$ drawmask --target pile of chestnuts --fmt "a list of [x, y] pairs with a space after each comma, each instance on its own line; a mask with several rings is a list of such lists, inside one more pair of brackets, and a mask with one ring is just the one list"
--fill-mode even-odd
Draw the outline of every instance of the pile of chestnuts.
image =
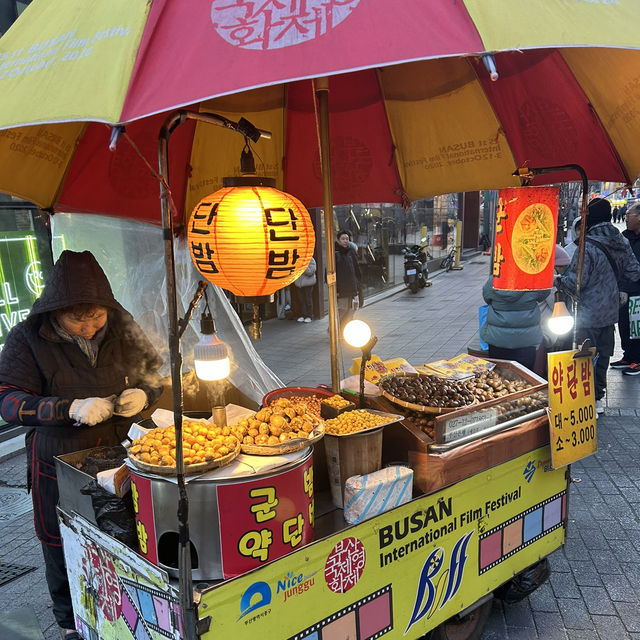
[[395, 398], [409, 403], [432, 407], [440, 407], [444, 408], [461, 407], [473, 403], [475, 398], [472, 392], [462, 382], [454, 381], [430, 375], [421, 374], [417, 376], [388, 376], [382, 379], [380, 383], [381, 389]]

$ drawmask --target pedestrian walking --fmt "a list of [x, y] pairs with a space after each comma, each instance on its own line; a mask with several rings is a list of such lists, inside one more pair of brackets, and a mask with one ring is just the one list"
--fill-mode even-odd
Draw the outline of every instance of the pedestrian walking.
[[[611, 222], [612, 217], [610, 202], [601, 198], [595, 198], [590, 203], [585, 227], [586, 239], [580, 298], [577, 302], [576, 340], [581, 343], [588, 338], [596, 349], [595, 379], [594, 384], [597, 415], [604, 412], [603, 400], [606, 391], [609, 362], [614, 346], [614, 326], [618, 320], [619, 296], [618, 282], [622, 279], [636, 281], [640, 279], [640, 266], [627, 240]], [[557, 287], [562, 291], [575, 297], [578, 255], [576, 251], [567, 270], [556, 279]]]
[[483, 288], [483, 297], [488, 306], [487, 318], [480, 331], [480, 336], [489, 346], [488, 355], [492, 358], [516, 361], [531, 370], [535, 368], [536, 352], [544, 339], [540, 323], [541, 317], [539, 303], [545, 300], [551, 290], [525, 291], [514, 291], [495, 289], [492, 285], [493, 278], [489, 277]]
[[307, 268], [298, 278], [294, 283], [296, 292], [298, 299], [300, 311], [300, 316], [296, 319], [300, 323], [311, 323], [313, 316], [313, 290], [316, 283], [316, 264], [315, 260], [312, 256], [310, 262]]
[[[640, 375], [640, 338], [632, 338], [630, 334], [629, 297], [640, 295], [640, 282], [622, 278], [620, 282], [620, 302], [618, 322], [618, 326], [623, 354], [621, 359], [611, 363], [611, 368], [622, 369], [623, 374], [632, 376]], [[621, 233], [628, 241], [635, 256], [640, 262], [640, 202], [629, 208], [626, 213], [626, 229]]]
[[335, 244], [337, 298], [339, 317], [339, 329], [341, 334], [346, 323], [350, 321], [359, 305], [358, 296], [361, 285], [361, 274], [356, 253], [350, 245], [350, 236], [346, 230], [339, 230]]

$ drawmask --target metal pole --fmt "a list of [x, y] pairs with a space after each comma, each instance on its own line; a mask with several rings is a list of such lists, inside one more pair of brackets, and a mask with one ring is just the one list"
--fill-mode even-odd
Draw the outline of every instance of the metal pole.
[[160, 199], [163, 225], [168, 319], [169, 347], [171, 366], [172, 392], [176, 444], [176, 466], [179, 495], [178, 512], [179, 553], [178, 558], [180, 612], [184, 637], [188, 640], [196, 640], [197, 611], [193, 596], [188, 518], [188, 499], [184, 477], [184, 464], [182, 440], [182, 416], [183, 407], [182, 384], [182, 357], [180, 347], [180, 332], [177, 304], [177, 296], [173, 242], [173, 216], [169, 204], [170, 194], [168, 188], [168, 143], [170, 134], [185, 119], [182, 113], [174, 113], [167, 117], [160, 131], [158, 143], [158, 156], [159, 172], [162, 177], [160, 188]]
[[[173, 240], [173, 213], [169, 205], [171, 196], [169, 189], [168, 150], [169, 137], [178, 126], [188, 119], [195, 119], [243, 133], [242, 127], [250, 123], [243, 122], [235, 123], [215, 114], [191, 112], [182, 110], [168, 116], [161, 127], [158, 142], [158, 163], [161, 180], [160, 187], [160, 200], [162, 216], [167, 298], [169, 350], [171, 363], [172, 395], [176, 443], [176, 469], [179, 498], [177, 515], [179, 540], [178, 569], [179, 577], [179, 600], [183, 639], [188, 640], [196, 640], [199, 636], [197, 629], [198, 618], [197, 605], [194, 601], [193, 592], [191, 558], [191, 548], [188, 523], [188, 498], [184, 476], [184, 461], [182, 439], [182, 422], [183, 414], [181, 338], [184, 328], [180, 326], [177, 304], [177, 294]], [[270, 138], [271, 133], [253, 128], [256, 136]]]
[[578, 256], [576, 270], [576, 297], [574, 313], [573, 342], [573, 349], [577, 348], [577, 332], [578, 308], [580, 304], [580, 299], [583, 269], [586, 246], [586, 237], [588, 209], [587, 205], [588, 193], [588, 182], [583, 171], [582, 187], [583, 191], [582, 196], [581, 219], [580, 223], [581, 231], [578, 247]]
[[459, 218], [456, 222], [456, 231], [455, 254], [455, 260], [453, 265], [452, 270], [461, 270], [464, 268], [460, 264], [461, 254], [462, 232], [462, 228], [463, 222]]
[[329, 327], [331, 366], [331, 374], [332, 392], [339, 393], [340, 377], [338, 363], [338, 319], [334, 237], [330, 141], [328, 94], [329, 90], [328, 78], [324, 77], [316, 79], [316, 93], [319, 105], [320, 151], [322, 174], [325, 229], [327, 274], [329, 317]]

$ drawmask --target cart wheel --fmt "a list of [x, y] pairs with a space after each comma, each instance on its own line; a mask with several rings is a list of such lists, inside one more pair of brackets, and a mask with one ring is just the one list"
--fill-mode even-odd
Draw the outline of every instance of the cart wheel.
[[432, 631], [429, 640], [479, 640], [481, 636], [488, 618], [491, 612], [493, 599], [490, 599], [471, 611], [471, 612], [464, 616], [454, 616], [442, 624]]
[[414, 279], [410, 284], [410, 290], [413, 294], [417, 293], [418, 289], [418, 284], [417, 279]]

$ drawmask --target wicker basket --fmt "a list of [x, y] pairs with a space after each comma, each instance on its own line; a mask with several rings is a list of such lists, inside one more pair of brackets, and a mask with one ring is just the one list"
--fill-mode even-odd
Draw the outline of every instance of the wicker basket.
[[[459, 410], [465, 407], [474, 405], [478, 403], [477, 399], [468, 404], [456, 407], [439, 407], [429, 406], [407, 402], [392, 395], [380, 387], [380, 390], [383, 396], [395, 404], [411, 410], [432, 414], [443, 414]], [[416, 377], [416, 374], [387, 374], [389, 375], [384, 377]]]
[[[241, 451], [239, 442], [234, 451], [218, 459], [209, 462], [185, 465], [184, 470], [185, 476], [199, 475], [211, 470], [227, 465], [235, 459]], [[143, 462], [130, 455], [129, 459], [134, 466], [142, 471], [165, 476], [177, 476], [177, 468], [174, 466], [171, 467], [151, 464]]]
[[298, 438], [289, 440], [273, 445], [258, 445], [242, 444], [241, 449], [243, 453], [253, 455], [269, 456], [280, 455], [293, 452], [300, 450], [317, 442], [325, 436], [324, 424], [320, 422], [309, 435], [309, 438]]

